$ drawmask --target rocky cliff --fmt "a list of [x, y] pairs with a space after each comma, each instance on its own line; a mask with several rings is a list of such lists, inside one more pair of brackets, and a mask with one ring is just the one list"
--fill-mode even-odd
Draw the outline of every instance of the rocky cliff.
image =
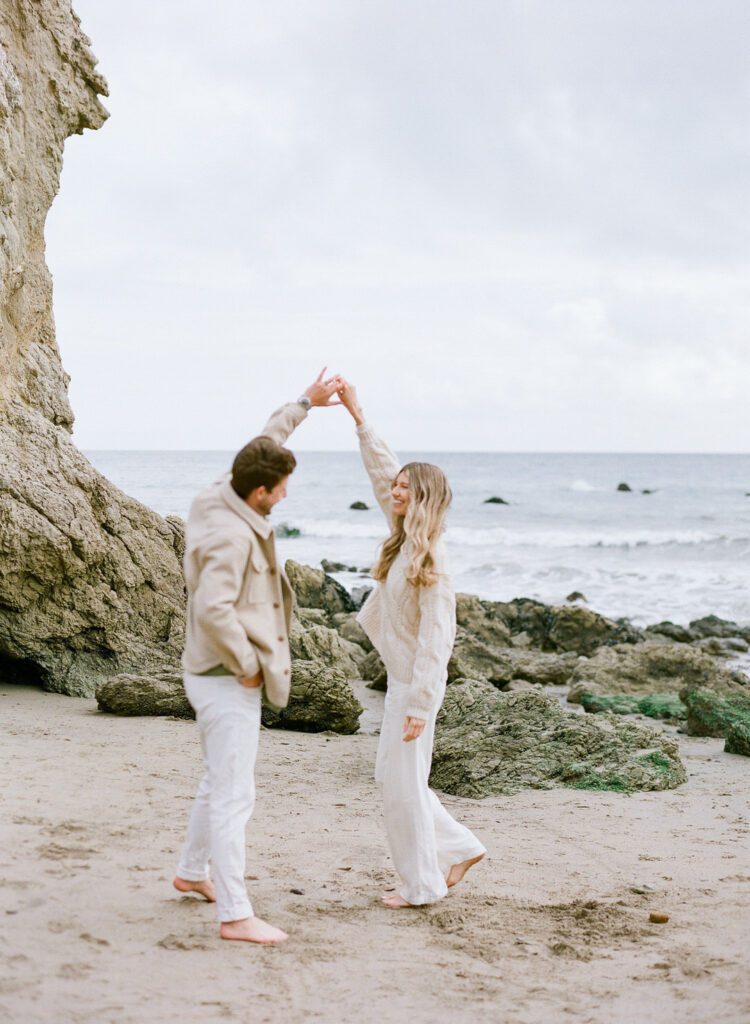
[[0, 678], [40, 682], [49, 689], [80, 695], [92, 694], [100, 677], [124, 671], [138, 671], [174, 661], [182, 644], [184, 591], [178, 555], [182, 530], [119, 492], [89, 464], [69, 439], [73, 418], [67, 395], [67, 379], [56, 344], [52, 304], [52, 283], [44, 258], [44, 220], [58, 189], [66, 137], [100, 127], [108, 115], [98, 97], [108, 93], [77, 17], [66, 0], [5, 0], [0, 7]]

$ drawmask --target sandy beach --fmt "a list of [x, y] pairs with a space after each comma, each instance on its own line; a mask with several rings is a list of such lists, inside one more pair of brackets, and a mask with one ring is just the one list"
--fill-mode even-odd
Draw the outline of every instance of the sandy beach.
[[[678, 1022], [739, 1024], [750, 1019], [750, 817], [746, 802], [746, 762], [722, 751], [723, 740], [681, 738], [682, 751], [691, 779], [676, 791], [624, 795], [558, 789], [476, 801], [446, 797], [446, 804], [487, 844], [491, 857], [443, 901], [423, 910], [392, 912], [379, 906], [380, 892], [394, 885], [372, 773], [380, 695], [366, 691], [365, 732], [353, 736], [309, 735], [263, 730], [258, 776], [259, 799], [248, 837], [248, 881], [257, 912], [292, 933], [289, 942], [275, 949], [221, 942], [209, 905], [173, 892], [170, 881], [200, 766], [197, 729], [192, 722], [153, 718], [119, 718], [98, 713], [94, 701], [46, 693], [30, 686], [0, 687], [4, 771], [0, 1017], [13, 1023], [134, 1024], [168, 1021], [498, 1021], [504, 1024]], [[649, 923], [651, 910], [670, 914], [667, 925]]]

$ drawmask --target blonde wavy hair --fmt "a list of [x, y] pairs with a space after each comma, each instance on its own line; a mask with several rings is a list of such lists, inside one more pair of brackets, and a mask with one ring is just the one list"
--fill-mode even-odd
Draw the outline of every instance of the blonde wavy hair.
[[406, 575], [407, 581], [414, 587], [429, 587], [437, 582], [438, 574], [434, 566], [434, 552], [435, 546], [444, 529], [445, 516], [452, 500], [452, 493], [446, 477], [440, 468], [430, 463], [412, 462], [403, 466], [399, 473], [404, 472], [408, 475], [410, 498], [406, 514], [402, 516], [394, 514], [392, 518], [392, 532], [382, 546], [378, 560], [372, 571], [373, 578], [380, 582], [385, 580], [393, 563], [404, 544], [409, 541], [411, 547]]

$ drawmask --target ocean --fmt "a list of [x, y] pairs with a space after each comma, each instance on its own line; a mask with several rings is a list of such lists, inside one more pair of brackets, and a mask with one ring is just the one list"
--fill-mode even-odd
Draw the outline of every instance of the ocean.
[[[403, 461], [424, 460], [442, 466], [455, 493], [446, 535], [456, 589], [494, 600], [529, 597], [560, 604], [572, 590], [584, 593], [590, 607], [612, 617], [626, 616], [639, 626], [667, 619], [680, 623], [711, 613], [747, 624], [750, 616], [750, 455], [435, 453], [400, 452]], [[372, 565], [387, 528], [375, 502], [357, 452], [301, 452], [286, 498], [273, 512], [280, 556], [317, 566], [324, 558], [363, 570]], [[90, 461], [122, 490], [164, 515], [172, 513], [185, 517], [195, 493], [229, 469], [233, 453], [209, 451], [88, 451]], [[349, 587], [361, 582], [360, 572], [336, 576]], [[350, 510], [353, 501], [366, 501], [369, 511]], [[484, 503], [491, 496], [502, 497], [508, 505]], [[630, 484], [630, 494], [616, 490], [621, 481]]]

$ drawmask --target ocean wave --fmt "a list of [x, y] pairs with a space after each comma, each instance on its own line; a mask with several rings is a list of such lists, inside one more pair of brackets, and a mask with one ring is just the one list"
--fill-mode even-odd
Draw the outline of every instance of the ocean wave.
[[445, 535], [449, 543], [470, 547], [493, 545], [514, 548], [519, 547], [561, 549], [576, 548], [608, 548], [625, 549], [645, 547], [656, 547], [731, 548], [741, 556], [750, 552], [750, 537], [731, 538], [723, 534], [697, 530], [659, 530], [605, 531], [515, 530], [504, 527], [484, 528], [449, 527]]
[[599, 490], [599, 489], [584, 479], [577, 479], [570, 485], [570, 489], [577, 492], [591, 492]]

